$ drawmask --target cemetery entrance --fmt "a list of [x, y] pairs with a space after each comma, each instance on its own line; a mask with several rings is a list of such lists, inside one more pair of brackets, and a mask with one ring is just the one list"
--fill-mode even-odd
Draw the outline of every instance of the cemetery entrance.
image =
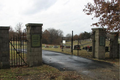
[[16, 33], [9, 38], [9, 46], [10, 60], [10, 66], [13, 67], [17, 67], [27, 65], [26, 60], [27, 46], [26, 32], [24, 31], [25, 32], [17, 33]]

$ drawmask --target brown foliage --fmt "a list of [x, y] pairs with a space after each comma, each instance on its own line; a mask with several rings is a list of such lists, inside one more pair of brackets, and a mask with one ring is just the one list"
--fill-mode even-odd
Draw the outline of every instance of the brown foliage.
[[73, 40], [78, 40], [78, 35], [77, 34], [73, 36]]
[[118, 31], [120, 30], [120, 4], [119, 0], [94, 0], [94, 4], [88, 3], [87, 4], [85, 7], [85, 9], [83, 11], [88, 15], [92, 15], [94, 12], [94, 17], [97, 18], [99, 18], [99, 21], [96, 23], [91, 24], [99, 27], [103, 27], [103, 29], [106, 25], [107, 29], [107, 30]]
[[9, 39], [13, 37], [14, 33], [14, 31], [12, 27], [10, 27], [9, 32]]
[[54, 45], [59, 44], [60, 44], [61, 40], [63, 36], [63, 31], [54, 29], [52, 28], [50, 28], [46, 30], [42, 33], [42, 42], [45, 44], [56, 44]]
[[49, 31], [45, 30], [42, 35], [42, 40], [43, 38], [42, 42], [47, 44], [48, 42], [49, 44], [49, 39], [50, 35]]

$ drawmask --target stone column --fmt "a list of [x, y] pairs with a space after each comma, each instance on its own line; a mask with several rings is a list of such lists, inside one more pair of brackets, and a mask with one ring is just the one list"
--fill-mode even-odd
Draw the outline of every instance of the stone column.
[[43, 24], [29, 23], [27, 25], [26, 23], [27, 31], [27, 41], [28, 39], [27, 46], [27, 61], [28, 65], [32, 67], [33, 66], [38, 66], [42, 64], [42, 26]]
[[104, 59], [105, 57], [105, 43], [106, 33], [106, 29], [100, 28], [94, 28], [92, 29], [94, 33], [94, 35], [93, 39], [94, 37], [93, 42], [94, 42], [93, 47], [93, 57], [100, 59]]
[[119, 49], [118, 46], [119, 48], [118, 43], [118, 32], [111, 32], [110, 35], [110, 58], [118, 58], [119, 56]]
[[4, 26], [0, 26], [0, 67], [1, 69], [10, 68], [9, 55], [9, 28], [11, 27]]

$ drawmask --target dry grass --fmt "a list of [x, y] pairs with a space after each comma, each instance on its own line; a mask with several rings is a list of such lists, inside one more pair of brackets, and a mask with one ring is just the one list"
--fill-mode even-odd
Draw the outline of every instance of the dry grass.
[[73, 71], [60, 71], [57, 69], [47, 65], [40, 65], [42, 66], [34, 67], [21, 67], [17, 68], [5, 69], [0, 69], [0, 80], [84, 80], [81, 76], [81, 75]]

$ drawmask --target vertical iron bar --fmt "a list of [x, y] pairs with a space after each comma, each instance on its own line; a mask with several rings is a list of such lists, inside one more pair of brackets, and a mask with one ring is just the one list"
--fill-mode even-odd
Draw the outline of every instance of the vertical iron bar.
[[79, 56], [79, 49], [80, 51], [79, 42], [79, 37], [78, 40], [78, 45], [77, 52], [77, 56]]
[[[17, 44], [18, 42], [17, 47], [17, 52], [20, 50], [18, 50], [19, 48], [19, 33], [18, 33]], [[18, 60], [18, 67], [19, 65], [19, 57], [17, 53]]]
[[11, 40], [12, 41], [11, 44], [12, 42], [11, 47], [11, 51], [12, 55], [11, 53], [12, 59], [12, 65], [13, 67], [15, 62], [14, 59], [14, 51], [12, 45], [13, 43], [14, 45], [13, 41], [14, 43], [13, 39], [14, 35]]
[[[22, 44], [22, 50], [21, 57], [23, 58], [24, 51], [23, 47], [24, 45], [23, 40], [24, 36], [22, 32], [21, 40], [22, 40], [21, 46]], [[22, 58], [21, 61], [22, 62]], [[22, 65], [22, 63], [20, 64]]]
[[[15, 53], [15, 51], [13, 47], [12, 47], [14, 54], [14, 65], [12, 66], [15, 66], [16, 61], [15, 56], [16, 58]], [[15, 40], [16, 42], [16, 37], [14, 36], [13, 40], [14, 38], [13, 43], [15, 45], [16, 45]]]
[[23, 58], [25, 61], [24, 56], [25, 52], [24, 51], [25, 51], [24, 47], [25, 45], [24, 41], [25, 41], [24, 37], [25, 37], [24, 31], [23, 30]]
[[[13, 62], [14, 62], [12, 66], [14, 67], [15, 61], [15, 50], [12, 48], [14, 47], [10, 48], [13, 50], [13, 56], [12, 54], [13, 58]], [[14, 42], [15, 40], [15, 36], [13, 36], [12, 41], [13, 45], [14, 44], [16, 43]], [[11, 45], [12, 47], [12, 44]]]
[[23, 60], [24, 58], [24, 53], [25, 55], [24, 51], [25, 49], [24, 48], [25, 44], [24, 41], [25, 41], [24, 37], [25, 35], [23, 31]]
[[[12, 66], [14, 66], [15, 62], [15, 60], [14, 62], [15, 58], [14, 54], [15, 54], [11, 43], [11, 51], [13, 52], [12, 57], [13, 55], [13, 61], [12, 59], [13, 63]], [[14, 45], [13, 41], [14, 42], [12, 38], [12, 42]]]
[[[21, 50], [19, 55], [22, 57], [22, 37], [21, 39], [22, 33], [20, 33], [20, 50]], [[20, 57], [20, 65], [22, 65], [22, 59]]]
[[[27, 44], [26, 39], [27, 41], [26, 36], [26, 28], [24, 31], [24, 36], [23, 34], [24, 38], [23, 50], [27, 50]], [[23, 54], [23, 58], [25, 61], [26, 58], [26, 54], [28, 54], [24, 52]], [[25, 64], [24, 61], [23, 63]]]
[[[21, 50], [22, 48], [21, 56], [23, 59], [23, 54], [24, 50], [23, 49], [23, 33], [21, 33]], [[21, 60], [21, 66], [22, 64], [22, 58]]]
[[63, 36], [62, 38], [62, 53], [63, 51]]
[[[14, 54], [14, 67], [16, 62], [16, 61], [15, 57], [16, 59], [16, 57], [15, 53], [16, 55], [15, 50], [13, 50]], [[16, 39], [16, 36], [14, 36], [14, 40], [13, 41], [16, 48], [16, 41], [15, 43]]]
[[73, 56], [73, 32], [72, 30], [72, 34], [71, 45], [71, 52]]
[[18, 62], [17, 57], [18, 45], [18, 36], [16, 36], [16, 51], [17, 49], [16, 54], [16, 66]]
[[[11, 45], [11, 51], [13, 52], [12, 57], [13, 55], [13, 61], [12, 59], [13, 63], [12, 65], [14, 68], [14, 62], [15, 64], [14, 59], [14, 50], [12, 48], [12, 43]], [[11, 42], [12, 40], [13, 45], [14, 43], [14, 36], [13, 36]]]
[[[16, 52], [13, 47], [12, 47], [14, 54], [14, 66], [15, 68], [16, 60]], [[16, 47], [16, 41], [15, 43], [16, 39], [16, 36], [14, 36], [14, 38], [13, 42], [15, 47]]]
[[[13, 60], [12, 51], [12, 46], [9, 42], [10, 50], [11, 50], [10, 53], [10, 65], [14, 65], [13, 64]], [[12, 37], [11, 40], [9, 41], [12, 41]], [[11, 63], [12, 61], [12, 64]]]
[[[22, 53], [21, 51], [21, 56], [23, 59], [23, 34], [22, 32], [20, 38], [21, 36], [21, 47]], [[22, 58], [21, 60], [21, 66], [22, 64]]]
[[[20, 42], [20, 32], [18, 35], [18, 51], [21, 51], [19, 50], [21, 45]], [[19, 58], [19, 67], [20, 65], [20, 57], [18, 55]], [[21, 54], [17, 54], [19, 55]]]
[[10, 45], [11, 38], [9, 41], [9, 53], [10, 57], [9, 55], [10, 64], [11, 66], [11, 61], [12, 63], [11, 58], [11, 43]]

